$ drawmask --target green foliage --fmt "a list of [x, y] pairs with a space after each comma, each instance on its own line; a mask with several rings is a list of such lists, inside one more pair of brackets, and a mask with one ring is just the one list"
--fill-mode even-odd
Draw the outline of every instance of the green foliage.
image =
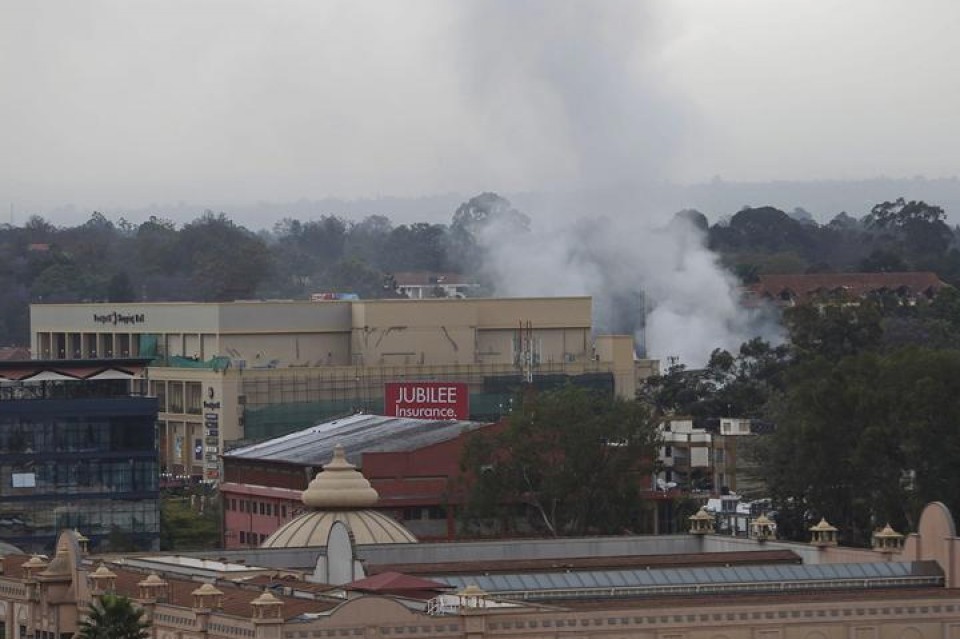
[[945, 218], [945, 212], [940, 206], [929, 205], [922, 201], [912, 201], [907, 202], [901, 197], [893, 201], [886, 201], [875, 205], [864, 219], [864, 223], [868, 228], [881, 229], [903, 228], [913, 222], [930, 223], [942, 222]]
[[955, 426], [960, 416], [960, 352], [910, 348], [884, 354], [869, 351], [836, 359], [820, 357], [801, 363], [790, 373], [790, 383], [771, 413], [777, 424], [776, 433], [763, 441], [757, 455], [778, 511], [780, 531], [793, 539], [806, 539], [806, 528], [822, 516], [841, 529], [845, 543], [868, 545], [872, 530], [888, 522], [901, 529], [911, 529], [923, 503], [939, 499], [953, 509], [960, 508], [960, 474], [954, 462], [960, 450], [960, 435]]
[[129, 598], [112, 594], [106, 594], [95, 599], [91, 603], [84, 619], [80, 621], [77, 636], [81, 639], [148, 639], [150, 624], [143, 619], [144, 611], [136, 606]]
[[318, 290], [346, 293], [354, 293], [363, 298], [376, 298], [393, 297], [396, 286], [395, 282], [390, 277], [371, 267], [363, 261], [358, 259], [348, 259], [337, 262], [323, 272], [317, 279]]
[[787, 309], [783, 315], [783, 321], [789, 332], [792, 351], [798, 359], [820, 356], [835, 360], [845, 356], [876, 348], [880, 345], [882, 336], [881, 314], [877, 305], [871, 302], [865, 302], [858, 305], [844, 305], [832, 303], [820, 305], [806, 304]]
[[741, 346], [736, 356], [720, 348], [713, 352], [706, 368], [697, 370], [688, 370], [681, 365], [670, 368], [665, 374], [648, 378], [642, 391], [644, 396], [656, 410], [657, 415], [681, 415], [697, 418], [708, 418], [725, 416], [762, 417], [769, 398], [783, 387], [783, 375], [788, 365], [789, 349], [785, 346], [774, 346], [756, 337]]
[[558, 389], [520, 396], [504, 430], [498, 435], [477, 434], [470, 438], [462, 462], [463, 471], [473, 478], [463, 520], [469, 530], [479, 529], [485, 524], [507, 530], [516, 525], [517, 505], [522, 508], [521, 526], [556, 535], [609, 534], [634, 529], [642, 520], [642, 507], [638, 495], [641, 484], [652, 470], [659, 439], [654, 420], [642, 403], [612, 398], [603, 394], [568, 385]]
[[179, 239], [180, 249], [183, 253], [183, 268], [190, 277], [193, 291], [197, 291], [201, 299], [216, 301], [228, 301], [254, 298], [259, 284], [267, 275], [272, 263], [272, 258], [263, 240], [244, 228], [236, 225], [222, 213], [215, 215], [209, 211], [182, 229]]
[[220, 547], [220, 512], [216, 500], [201, 492], [189, 492], [185, 494], [165, 494], [161, 501], [161, 549], [185, 551], [192, 550], [205, 550]]
[[111, 277], [107, 289], [107, 301], [112, 302], [131, 302], [136, 299], [136, 295], [129, 277], [124, 270]]

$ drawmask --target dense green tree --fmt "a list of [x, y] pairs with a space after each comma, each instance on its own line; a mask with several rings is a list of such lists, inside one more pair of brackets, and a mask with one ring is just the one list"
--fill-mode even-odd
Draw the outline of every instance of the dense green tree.
[[187, 492], [187, 494], [166, 494], [162, 496], [160, 510], [161, 550], [206, 550], [220, 546], [220, 513], [216, 500], [203, 493]]
[[493, 192], [485, 192], [473, 197], [459, 206], [454, 213], [449, 231], [450, 261], [458, 270], [475, 274], [482, 270], [484, 257], [483, 242], [483, 234], [488, 233], [495, 237], [485, 238], [488, 242], [498, 237], [509, 236], [530, 232], [530, 218], [512, 206], [509, 200]]
[[92, 601], [86, 613], [86, 617], [80, 621], [77, 636], [81, 639], [148, 639], [150, 635], [150, 623], [144, 619], [144, 610], [136, 606], [133, 601], [126, 597], [113, 594], [104, 594]]
[[783, 315], [783, 321], [789, 333], [792, 354], [799, 359], [822, 357], [832, 360], [878, 348], [882, 341], [881, 314], [876, 304], [869, 301], [856, 305], [834, 303], [842, 300], [825, 300], [826, 304], [804, 304], [786, 310]]
[[720, 229], [711, 233], [711, 245], [719, 249], [736, 250], [749, 249], [754, 251], [761, 250], [772, 252], [778, 252], [792, 250], [805, 254], [812, 245], [812, 239], [805, 225], [793, 219], [781, 210], [771, 207], [745, 208], [734, 215], [730, 220], [726, 233], [719, 233]]
[[385, 260], [386, 250], [393, 227], [389, 218], [381, 215], [372, 215], [349, 227], [345, 239], [344, 254], [352, 259], [361, 260], [380, 270], [389, 271], [395, 269], [394, 265]]
[[389, 275], [383, 273], [371, 267], [362, 260], [352, 258], [342, 260], [325, 270], [317, 279], [318, 289], [325, 291], [344, 293], [353, 293], [362, 298], [388, 298], [397, 297], [396, 284]]
[[784, 374], [789, 364], [789, 349], [786, 345], [774, 346], [758, 337], [743, 344], [736, 355], [720, 348], [713, 352], [706, 367], [698, 370], [688, 370], [682, 365], [671, 367], [665, 374], [648, 378], [642, 393], [660, 415], [679, 415], [697, 418], [712, 418], [728, 416], [747, 417], [762, 417], [767, 403], [771, 396], [783, 388]]
[[99, 301], [95, 291], [97, 287], [91, 281], [92, 272], [79, 268], [63, 255], [56, 261], [45, 268], [33, 279], [31, 286], [31, 296], [35, 302], [58, 303], [89, 301]]
[[193, 299], [204, 299], [214, 301], [228, 301], [254, 298], [259, 285], [267, 276], [272, 266], [270, 254], [264, 241], [256, 235], [231, 221], [223, 213], [217, 214], [208, 211], [199, 218], [183, 227], [179, 235], [179, 251], [183, 260], [183, 266], [191, 277], [192, 289], [186, 294]]
[[496, 435], [476, 434], [469, 439], [462, 463], [464, 469], [473, 479], [464, 518], [467, 523], [498, 521], [505, 526], [511, 525], [518, 505], [526, 506], [526, 525], [552, 535], [572, 535], [614, 533], [635, 529], [643, 517], [638, 494], [641, 484], [651, 471], [659, 440], [654, 420], [643, 404], [568, 385], [554, 390], [526, 393], [519, 397], [503, 431]]
[[908, 202], [901, 197], [893, 201], [886, 201], [875, 205], [864, 219], [864, 223], [867, 227], [881, 230], [886, 229], [901, 228], [912, 222], [919, 222], [928, 223], [943, 222], [945, 218], [945, 212], [941, 207], [914, 200]]
[[846, 543], [867, 545], [872, 531], [888, 522], [902, 530], [912, 527], [923, 503], [939, 499], [952, 508], [960, 507], [960, 474], [954, 463], [960, 448], [960, 435], [955, 428], [960, 412], [956, 398], [960, 392], [960, 351], [909, 348], [889, 353], [865, 352], [836, 359], [819, 357], [798, 365], [791, 373], [788, 386], [771, 413], [778, 425], [775, 433], [762, 441], [757, 455], [779, 514], [778, 521], [782, 534], [793, 539], [806, 539], [808, 527], [824, 516], [840, 529]]
[[287, 284], [292, 286], [291, 292], [300, 295], [309, 292], [319, 274], [339, 261], [343, 258], [347, 227], [343, 220], [334, 216], [325, 216], [317, 220], [307, 222], [286, 218], [275, 225], [273, 234], [276, 239], [275, 254], [276, 275], [286, 280]]
[[110, 302], [131, 302], [136, 300], [136, 293], [133, 287], [129, 276], [124, 270], [111, 277], [107, 290], [107, 296], [106, 300]]
[[892, 250], [899, 254], [916, 269], [936, 269], [953, 239], [953, 233], [945, 221], [945, 212], [941, 207], [928, 204], [922, 201], [905, 201], [903, 197], [892, 201], [886, 201], [874, 206], [869, 214], [864, 217], [864, 226], [875, 234], [877, 242], [888, 250]]
[[859, 263], [858, 270], [864, 272], [904, 272], [910, 269], [899, 252], [886, 248], [878, 248], [873, 251]]
[[444, 272], [450, 269], [447, 254], [447, 228], [442, 224], [415, 223], [409, 225], [400, 225], [391, 231], [385, 251], [393, 272], [416, 271]]

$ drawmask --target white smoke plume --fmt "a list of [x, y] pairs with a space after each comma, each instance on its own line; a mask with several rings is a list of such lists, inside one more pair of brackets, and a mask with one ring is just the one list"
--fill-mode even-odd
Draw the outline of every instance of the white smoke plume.
[[[776, 327], [740, 304], [737, 280], [719, 264], [717, 256], [706, 248], [704, 233], [686, 220], [677, 219], [663, 227], [616, 217], [577, 221], [550, 231], [519, 234], [491, 224], [480, 235], [486, 253], [485, 268], [499, 295], [514, 296], [592, 295], [594, 302], [595, 326], [599, 332], [634, 333], [639, 343], [645, 337], [647, 356], [665, 361], [675, 356], [690, 369], [703, 366], [714, 349], [721, 348], [735, 352], [743, 342], [759, 335], [777, 341]], [[643, 326], [641, 296], [647, 313], [645, 332]]]
[[544, 198], [513, 197], [521, 210], [533, 217], [533, 233], [523, 234], [491, 224], [480, 235], [486, 254], [485, 265], [499, 295], [591, 295], [594, 299], [595, 326], [601, 332], [634, 332], [642, 322], [643, 306], [647, 310], [645, 337], [648, 357], [676, 357], [690, 368], [704, 364], [714, 348], [734, 349], [757, 333], [749, 314], [739, 306], [737, 284], [705, 246], [700, 230], [679, 221], [659, 227], [652, 219], [658, 205], [643, 186], [664, 179], [678, 148], [698, 129], [694, 115], [658, 72], [664, 56], [663, 28], [670, 15], [663, 4], [565, 1], [544, 4], [510, 1], [471, 3], [462, 15], [460, 37], [464, 85], [472, 89], [475, 103], [489, 115], [489, 122], [512, 125], [502, 129], [503, 152], [489, 158], [520, 173], [538, 174], [542, 166], [563, 164], [569, 170], [557, 174], [567, 188]]

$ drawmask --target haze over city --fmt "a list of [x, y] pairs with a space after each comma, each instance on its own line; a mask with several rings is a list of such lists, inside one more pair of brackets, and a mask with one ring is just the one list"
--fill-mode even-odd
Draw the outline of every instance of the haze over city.
[[[571, 206], [653, 215], [696, 203], [706, 209], [728, 206], [723, 189], [692, 190], [681, 185], [752, 183], [754, 191], [766, 181], [834, 181], [927, 177], [914, 188], [956, 193], [954, 148], [960, 137], [960, 85], [954, 82], [960, 63], [951, 29], [960, 20], [960, 5], [944, 0], [837, 3], [759, 0], [642, 2], [260, 2], [110, 1], [36, 3], [17, 0], [5, 3], [0, 27], [0, 74], [6, 98], [0, 104], [0, 200], [16, 222], [35, 212], [63, 224], [83, 222], [92, 210], [124, 213], [135, 222], [156, 211], [186, 222], [205, 208], [238, 212], [241, 223], [268, 226], [293, 205], [259, 205], [339, 198], [348, 214], [352, 199], [402, 198], [364, 207], [415, 219], [419, 197], [424, 217], [450, 211], [448, 204], [486, 189], [512, 195], [536, 217]], [[827, 215], [861, 202], [856, 196], [831, 195], [807, 188], [808, 201], [781, 202]]]

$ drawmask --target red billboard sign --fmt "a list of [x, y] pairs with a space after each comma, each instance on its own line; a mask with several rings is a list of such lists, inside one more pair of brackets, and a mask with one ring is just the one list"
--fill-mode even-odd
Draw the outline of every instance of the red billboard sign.
[[455, 419], [464, 420], [469, 419], [469, 393], [467, 384], [455, 382], [391, 382], [385, 384], [385, 397], [384, 414], [388, 416], [421, 419]]

